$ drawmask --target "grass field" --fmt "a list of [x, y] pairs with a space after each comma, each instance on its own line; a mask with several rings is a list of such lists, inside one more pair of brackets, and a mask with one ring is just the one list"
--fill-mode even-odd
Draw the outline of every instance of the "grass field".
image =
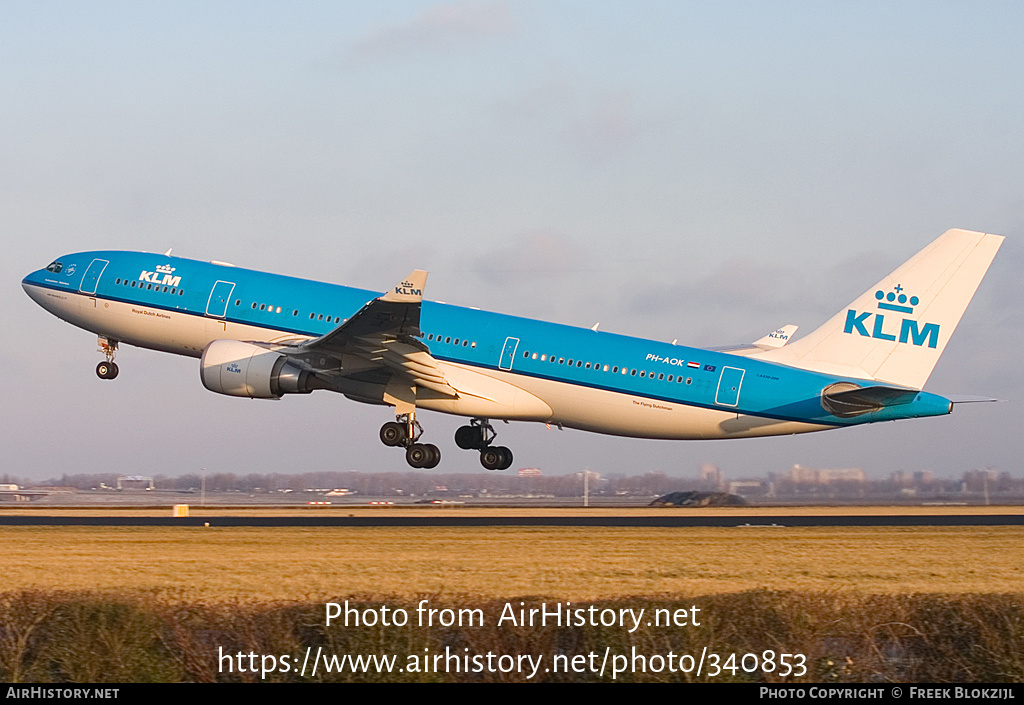
[[[289, 516], [355, 516], [422, 517], [426, 516], [461, 517], [571, 517], [644, 516], [656, 517], [673, 516], [753, 516], [758, 517], [813, 516], [907, 516], [930, 515], [956, 516], [999, 515], [1024, 515], [1024, 505], [973, 506], [959, 505], [778, 506], [774, 507], [757, 506], [684, 508], [616, 507], [495, 507], [456, 505], [443, 506], [419, 505], [369, 506], [363, 504], [337, 505], [326, 507], [300, 505], [266, 506], [211, 505], [205, 507], [193, 503], [189, 507], [191, 517], [238, 516], [252, 517]], [[172, 515], [171, 506], [149, 506], [117, 505], [98, 507], [78, 507], [32, 504], [0, 506], [0, 516], [144, 516], [167, 517]]]
[[[1021, 527], [853, 528], [365, 528], [3, 527], [4, 549], [0, 554], [0, 682], [263, 681], [263, 674], [224, 671], [219, 651], [300, 656], [307, 649], [333, 654], [392, 654], [403, 661], [457, 645], [463, 652], [542, 655], [603, 653], [684, 654], [798, 654], [808, 670], [794, 682], [1019, 682], [1024, 674], [1024, 531]], [[701, 606], [701, 627], [627, 629], [592, 625], [519, 628], [496, 623], [505, 601], [531, 605], [560, 601], [648, 611]], [[485, 625], [466, 627], [325, 627], [323, 603], [344, 598], [376, 611], [382, 604], [414, 613], [421, 598], [440, 608], [479, 608], [489, 616]], [[270, 673], [267, 680], [423, 681], [526, 681], [522, 672], [378, 672]], [[630, 668], [615, 680], [661, 681], [786, 680], [777, 671], [704, 674]], [[587, 682], [612, 679], [607, 673], [545, 672], [541, 680]]]
[[146, 593], [200, 600], [313, 601], [348, 595], [410, 597], [421, 595], [485, 598], [526, 596], [574, 600], [612, 599], [623, 596], [709, 595], [758, 589], [862, 592], [875, 594], [1020, 592], [1024, 581], [1024, 529], [1014, 527], [866, 528], [708, 528], [680, 529], [590, 528], [323, 528], [4, 527], [0, 567], [3, 592], [27, 589]]

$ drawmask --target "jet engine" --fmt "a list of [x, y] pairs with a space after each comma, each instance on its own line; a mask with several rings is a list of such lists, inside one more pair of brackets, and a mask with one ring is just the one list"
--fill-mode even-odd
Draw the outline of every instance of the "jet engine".
[[200, 374], [203, 385], [210, 391], [232, 396], [268, 399], [277, 399], [288, 393], [310, 393], [315, 387], [315, 377], [307, 370], [303, 369], [285, 355], [254, 344], [221, 338], [208, 344], [203, 352], [200, 365]]

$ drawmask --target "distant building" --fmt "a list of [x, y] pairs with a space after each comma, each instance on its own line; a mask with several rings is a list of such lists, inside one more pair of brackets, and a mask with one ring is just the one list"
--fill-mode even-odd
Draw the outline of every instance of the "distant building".
[[792, 467], [785, 479], [794, 484], [830, 484], [842, 482], [849, 483], [866, 483], [866, 476], [863, 470], [859, 468], [831, 469], [815, 469], [807, 468], [797, 464]]
[[728, 484], [728, 493], [745, 497], [760, 496], [768, 495], [771, 486], [760, 480], [741, 480], [739, 481], [730, 481]]
[[539, 468], [520, 468], [518, 471], [518, 477], [537, 477], [541, 476], [541, 472]]
[[129, 489], [141, 489], [152, 490], [155, 488], [153, 478], [148, 476], [134, 475], [132, 476], [120, 476], [117, 478], [116, 487], [118, 490]]
[[701, 489], [710, 490], [719, 490], [723, 488], [725, 484], [724, 476], [721, 470], [715, 465], [708, 463], [703, 463], [699, 469], [699, 484]]

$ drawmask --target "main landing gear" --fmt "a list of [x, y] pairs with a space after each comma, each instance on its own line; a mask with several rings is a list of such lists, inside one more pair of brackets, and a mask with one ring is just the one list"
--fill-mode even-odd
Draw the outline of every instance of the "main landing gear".
[[489, 470], [504, 470], [509, 468], [513, 461], [513, 454], [506, 446], [490, 446], [497, 434], [487, 419], [473, 419], [470, 425], [460, 427], [455, 434], [456, 444], [463, 449], [480, 451], [480, 461], [483, 467]]
[[421, 444], [417, 442], [422, 433], [422, 428], [415, 418], [413, 414], [401, 414], [396, 417], [396, 421], [385, 423], [380, 430], [380, 440], [389, 447], [396, 447], [401, 446], [406, 448], [406, 460], [411, 467], [430, 469], [435, 467], [439, 464], [441, 457], [440, 450], [434, 444]]
[[[434, 444], [422, 444], [418, 442], [423, 431], [413, 413], [396, 415], [396, 421], [385, 423], [381, 428], [379, 434], [381, 441], [389, 447], [404, 447], [406, 451], [406, 461], [411, 467], [430, 469], [438, 465], [441, 458], [440, 450]], [[504, 470], [509, 468], [513, 461], [513, 453], [505, 446], [491, 446], [497, 434], [487, 419], [473, 419], [469, 425], [461, 427], [455, 433], [456, 444], [463, 449], [479, 451], [481, 465], [488, 470]]]
[[109, 340], [104, 337], [99, 337], [98, 342], [100, 350], [106, 357], [106, 361], [98, 364], [96, 368], [96, 373], [99, 378], [111, 380], [117, 377], [119, 370], [117, 365], [113, 362], [117, 349], [118, 345], [117, 341]]

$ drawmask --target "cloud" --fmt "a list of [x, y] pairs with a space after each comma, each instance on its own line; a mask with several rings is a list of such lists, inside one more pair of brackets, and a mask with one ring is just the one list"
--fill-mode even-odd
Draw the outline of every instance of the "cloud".
[[573, 121], [569, 128], [569, 135], [585, 154], [595, 157], [603, 157], [616, 154], [621, 150], [634, 144], [649, 127], [643, 123], [636, 111], [632, 94], [628, 91], [620, 91], [596, 96], [589, 107], [582, 115]]
[[494, 249], [474, 259], [473, 266], [483, 281], [500, 286], [515, 286], [534, 283], [539, 280], [548, 279], [554, 273], [575, 273], [587, 265], [588, 257], [583, 249], [566, 237], [542, 231], [533, 231], [516, 235], [510, 238], [508, 245]]
[[493, 37], [507, 36], [515, 29], [515, 23], [506, 4], [499, 2], [475, 2], [467, 1], [434, 5], [410, 20], [381, 27], [355, 42], [348, 50], [347, 57], [352, 62], [369, 62], [404, 56], [444, 53], [473, 42]]

